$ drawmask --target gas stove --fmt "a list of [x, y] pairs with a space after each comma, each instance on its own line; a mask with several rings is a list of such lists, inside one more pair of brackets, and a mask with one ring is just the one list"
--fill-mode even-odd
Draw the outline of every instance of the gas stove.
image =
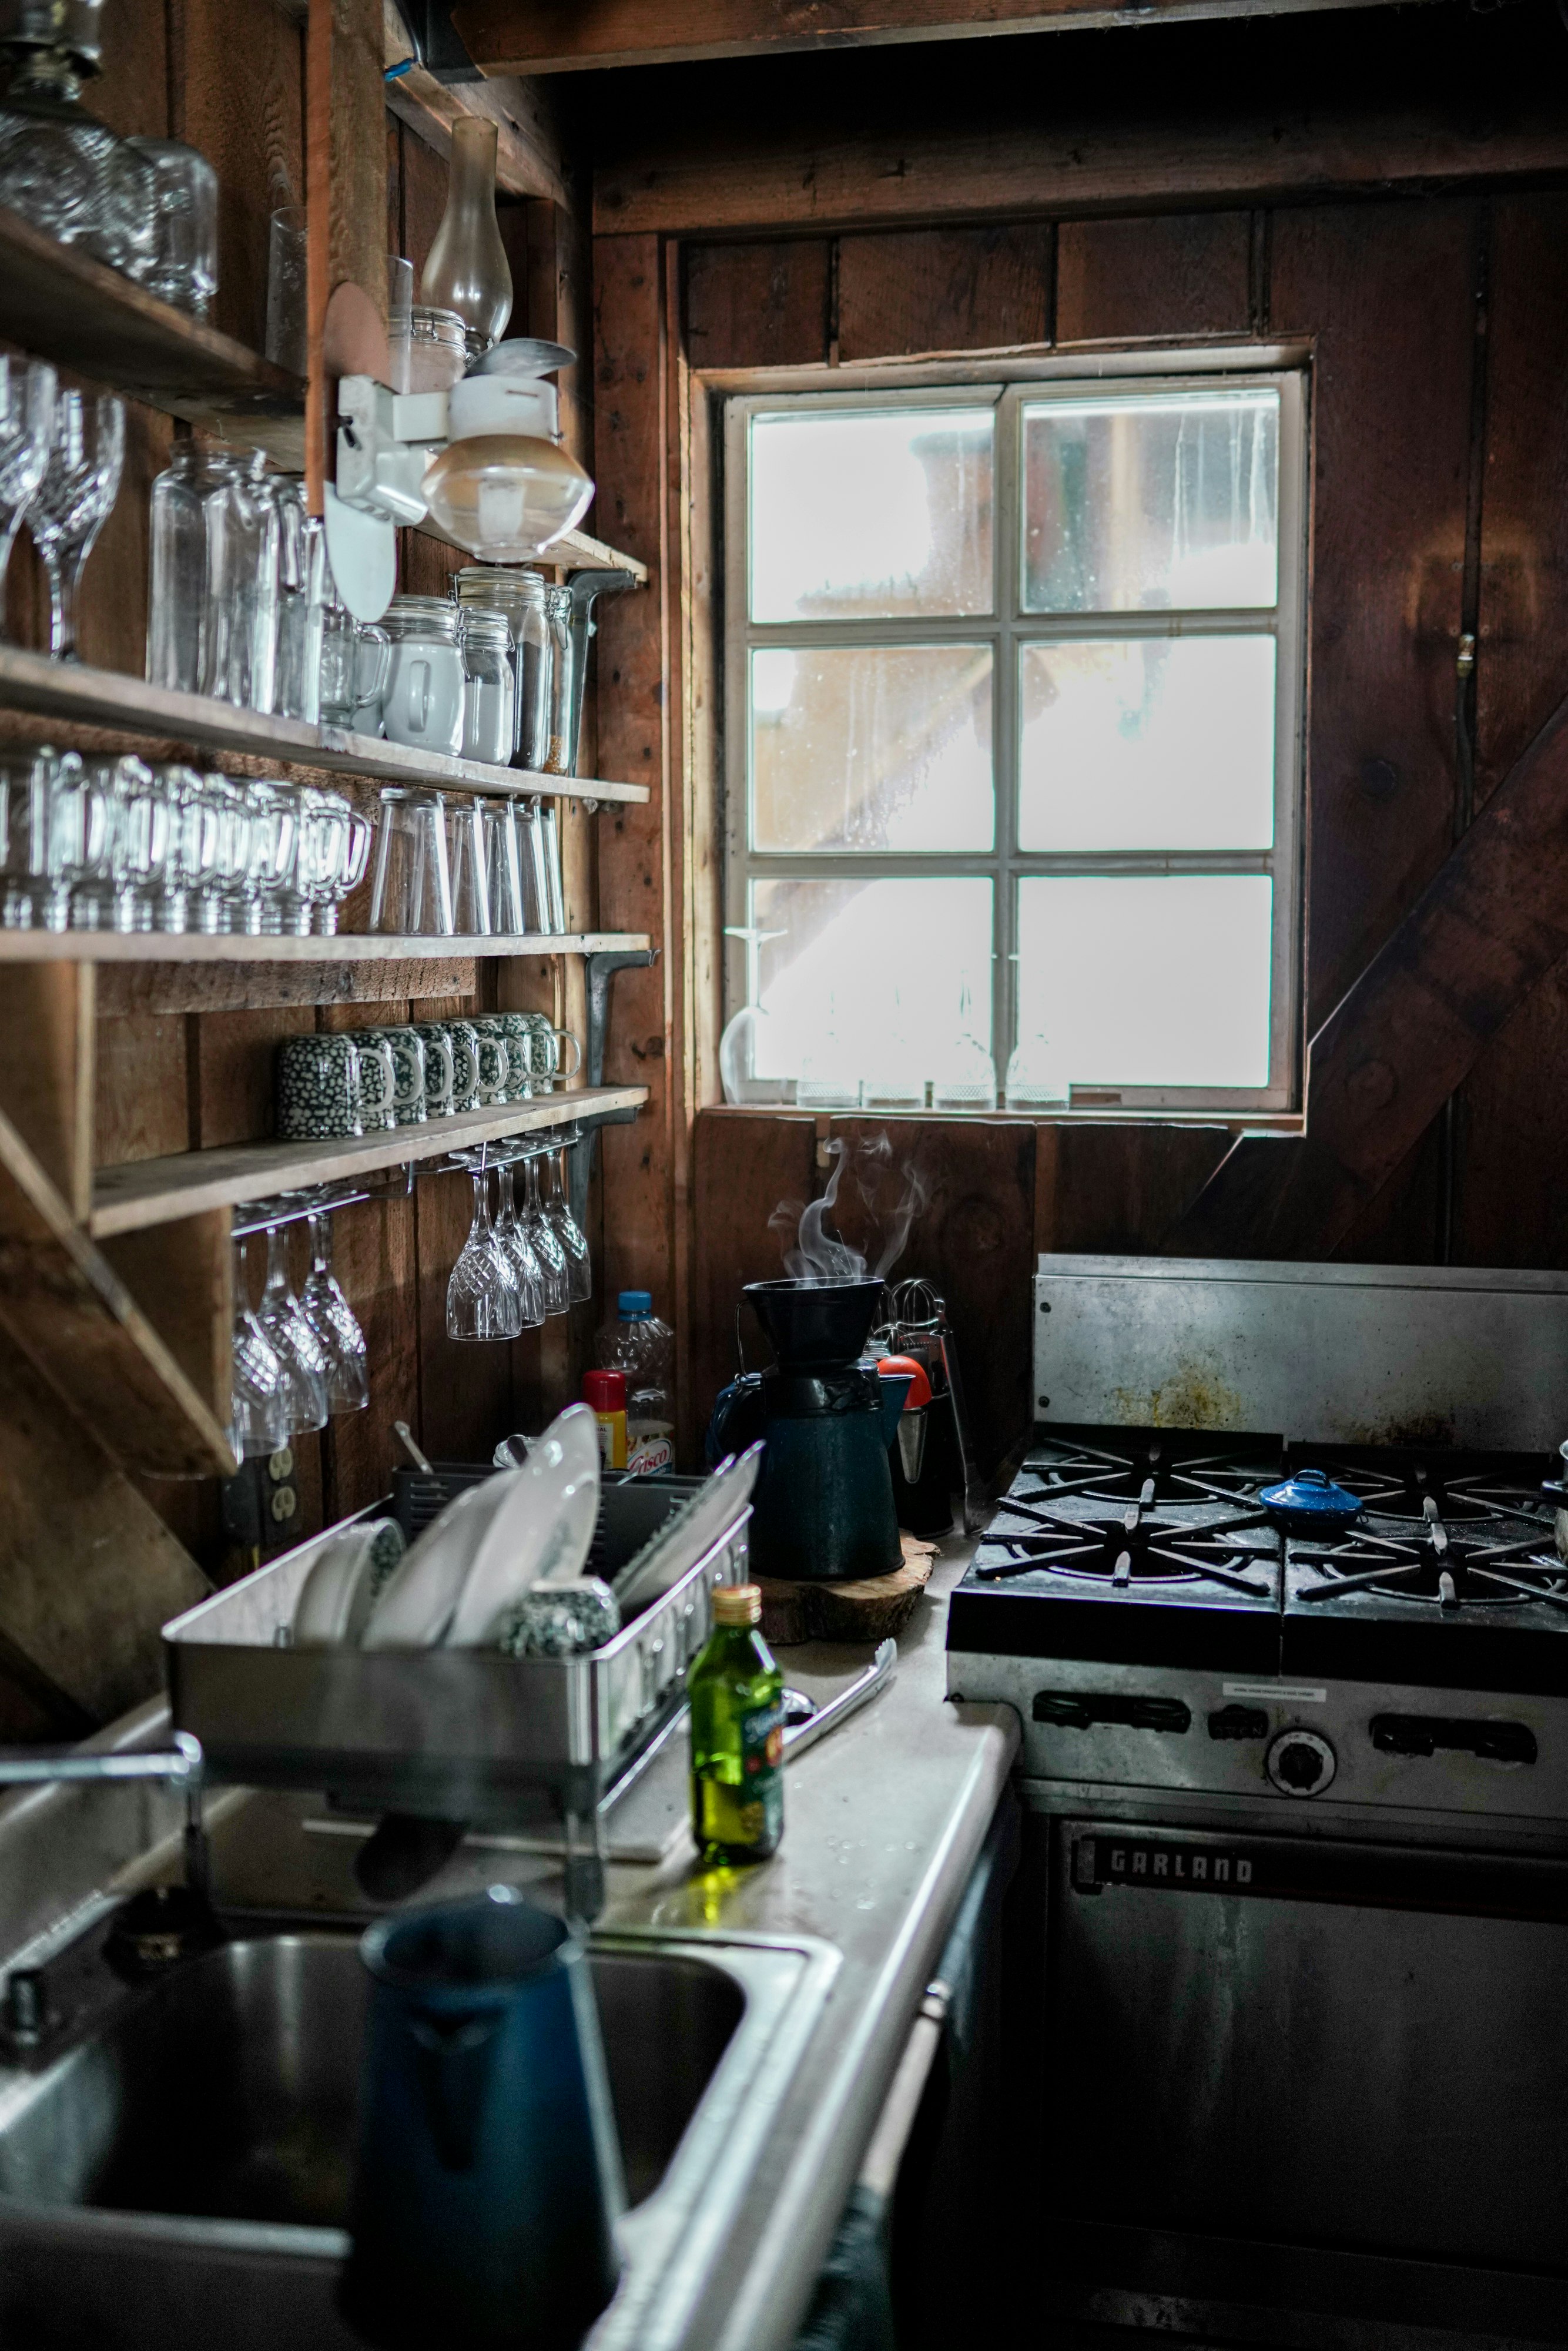
[[[1021, 1722], [1026, 1907], [1040, 2053], [1026, 2110], [1070, 2120], [1071, 2159], [1047, 2132], [1030, 2207], [1043, 2214], [1041, 2323], [1070, 2335], [1124, 2328], [1189, 2339], [1369, 2351], [1522, 2351], [1568, 2340], [1568, 2147], [1561, 2126], [1568, 2095], [1568, 1567], [1556, 1551], [1555, 1447], [1568, 1432], [1568, 1275], [1045, 1258], [1035, 1285], [1034, 1440], [949, 1604], [948, 1694], [1010, 1704]], [[1360, 1504], [1332, 1522], [1271, 1511], [1263, 1490], [1312, 1470]]]

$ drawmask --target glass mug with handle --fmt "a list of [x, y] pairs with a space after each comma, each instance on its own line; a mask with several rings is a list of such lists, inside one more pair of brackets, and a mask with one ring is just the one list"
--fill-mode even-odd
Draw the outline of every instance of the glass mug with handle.
[[274, 1067], [277, 1136], [285, 1141], [360, 1137], [368, 1130], [388, 1129], [394, 1122], [395, 1077], [392, 1051], [384, 1043], [361, 1043], [345, 1033], [325, 1033], [286, 1038], [277, 1046]]
[[319, 714], [323, 722], [370, 735], [379, 733], [392, 662], [392, 641], [386, 630], [379, 624], [361, 622], [336, 598], [335, 589], [322, 603], [319, 677]]

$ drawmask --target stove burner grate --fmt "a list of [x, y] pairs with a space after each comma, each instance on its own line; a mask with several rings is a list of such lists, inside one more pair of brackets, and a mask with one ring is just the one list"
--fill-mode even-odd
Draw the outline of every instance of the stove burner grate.
[[1289, 1553], [1292, 1566], [1313, 1573], [1316, 1582], [1293, 1578], [1293, 1598], [1309, 1606], [1357, 1593], [1432, 1604], [1446, 1611], [1532, 1603], [1568, 1613], [1568, 1566], [1556, 1553], [1545, 1510], [1516, 1470], [1484, 1467], [1449, 1477], [1421, 1459], [1322, 1463], [1331, 1477], [1362, 1495], [1367, 1515], [1340, 1541], [1329, 1542], [1293, 1541]]
[[1094, 1501], [1135, 1502], [1145, 1510], [1157, 1503], [1202, 1502], [1250, 1505], [1260, 1487], [1279, 1474], [1279, 1458], [1259, 1459], [1255, 1439], [1248, 1451], [1237, 1447], [1190, 1449], [1161, 1432], [1130, 1437], [1124, 1449], [1064, 1437], [1027, 1455], [1009, 1499], [1009, 1507], [1022, 1499], [1042, 1504], [1075, 1497]]

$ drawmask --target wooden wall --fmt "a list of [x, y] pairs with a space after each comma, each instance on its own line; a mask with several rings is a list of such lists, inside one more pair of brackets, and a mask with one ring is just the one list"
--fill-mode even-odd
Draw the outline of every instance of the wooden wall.
[[[1545, 81], [1560, 31], [1519, 11], [1480, 23], [1435, 7], [1415, 71], [1403, 16], [1369, 33], [1357, 97], [1333, 99], [1335, 19], [1018, 40], [805, 64], [695, 68], [657, 120], [608, 90], [599, 158], [595, 254], [601, 382], [617, 387], [616, 437], [601, 436], [601, 490], [628, 541], [663, 570], [663, 638], [649, 610], [614, 620], [624, 699], [617, 718], [674, 806], [640, 813], [636, 848], [606, 854], [606, 889], [663, 925], [677, 973], [664, 981], [664, 1122], [626, 1178], [633, 1229], [606, 1241], [674, 1298], [684, 1332], [686, 1424], [695, 1431], [734, 1360], [734, 1307], [740, 1281], [779, 1270], [771, 1207], [827, 1180], [811, 1120], [726, 1111], [694, 1037], [717, 990], [701, 933], [717, 893], [714, 857], [689, 853], [713, 666], [682, 600], [712, 559], [678, 527], [702, 474], [710, 396], [702, 378], [765, 369], [833, 370], [904, 356], [1145, 342], [1303, 339], [1312, 348], [1313, 430], [1303, 1001], [1310, 1037], [1427, 884], [1458, 835], [1563, 695], [1568, 558], [1568, 107]], [[1034, 1249], [1158, 1250], [1227, 1146], [1218, 1125], [887, 1122], [933, 1190], [898, 1267], [945, 1283], [994, 1463], [1030, 1415], [1024, 1282]], [[1568, 1265], [1568, 1193], [1556, 1176], [1568, 1131], [1558, 1072], [1568, 1021], [1568, 967], [1530, 996], [1337, 1253], [1351, 1259]], [[1434, 120], [1469, 123], [1463, 169], [1434, 190], [1404, 131], [1366, 123], [1403, 75]], [[1223, 56], [1238, 107], [1273, 122], [1271, 152], [1218, 128], [1226, 94], [1202, 78]], [[1509, 142], [1541, 93], [1528, 184]], [[1091, 109], [1096, 140], [1064, 152], [1059, 119]], [[1457, 664], [1463, 634], [1479, 640], [1473, 687]], [[1040, 169], [1019, 162], [1025, 106]]]

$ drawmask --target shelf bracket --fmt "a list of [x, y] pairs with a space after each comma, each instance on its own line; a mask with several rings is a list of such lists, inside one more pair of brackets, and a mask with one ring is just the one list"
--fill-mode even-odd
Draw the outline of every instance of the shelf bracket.
[[[611, 984], [616, 973], [627, 968], [647, 968], [655, 962], [657, 950], [651, 948], [609, 951], [585, 956], [584, 966], [587, 996], [585, 1070], [590, 1088], [602, 1085]], [[636, 1110], [607, 1113], [583, 1122], [583, 1142], [570, 1159], [570, 1205], [578, 1225], [584, 1226], [598, 1127], [603, 1124], [634, 1123]]]

